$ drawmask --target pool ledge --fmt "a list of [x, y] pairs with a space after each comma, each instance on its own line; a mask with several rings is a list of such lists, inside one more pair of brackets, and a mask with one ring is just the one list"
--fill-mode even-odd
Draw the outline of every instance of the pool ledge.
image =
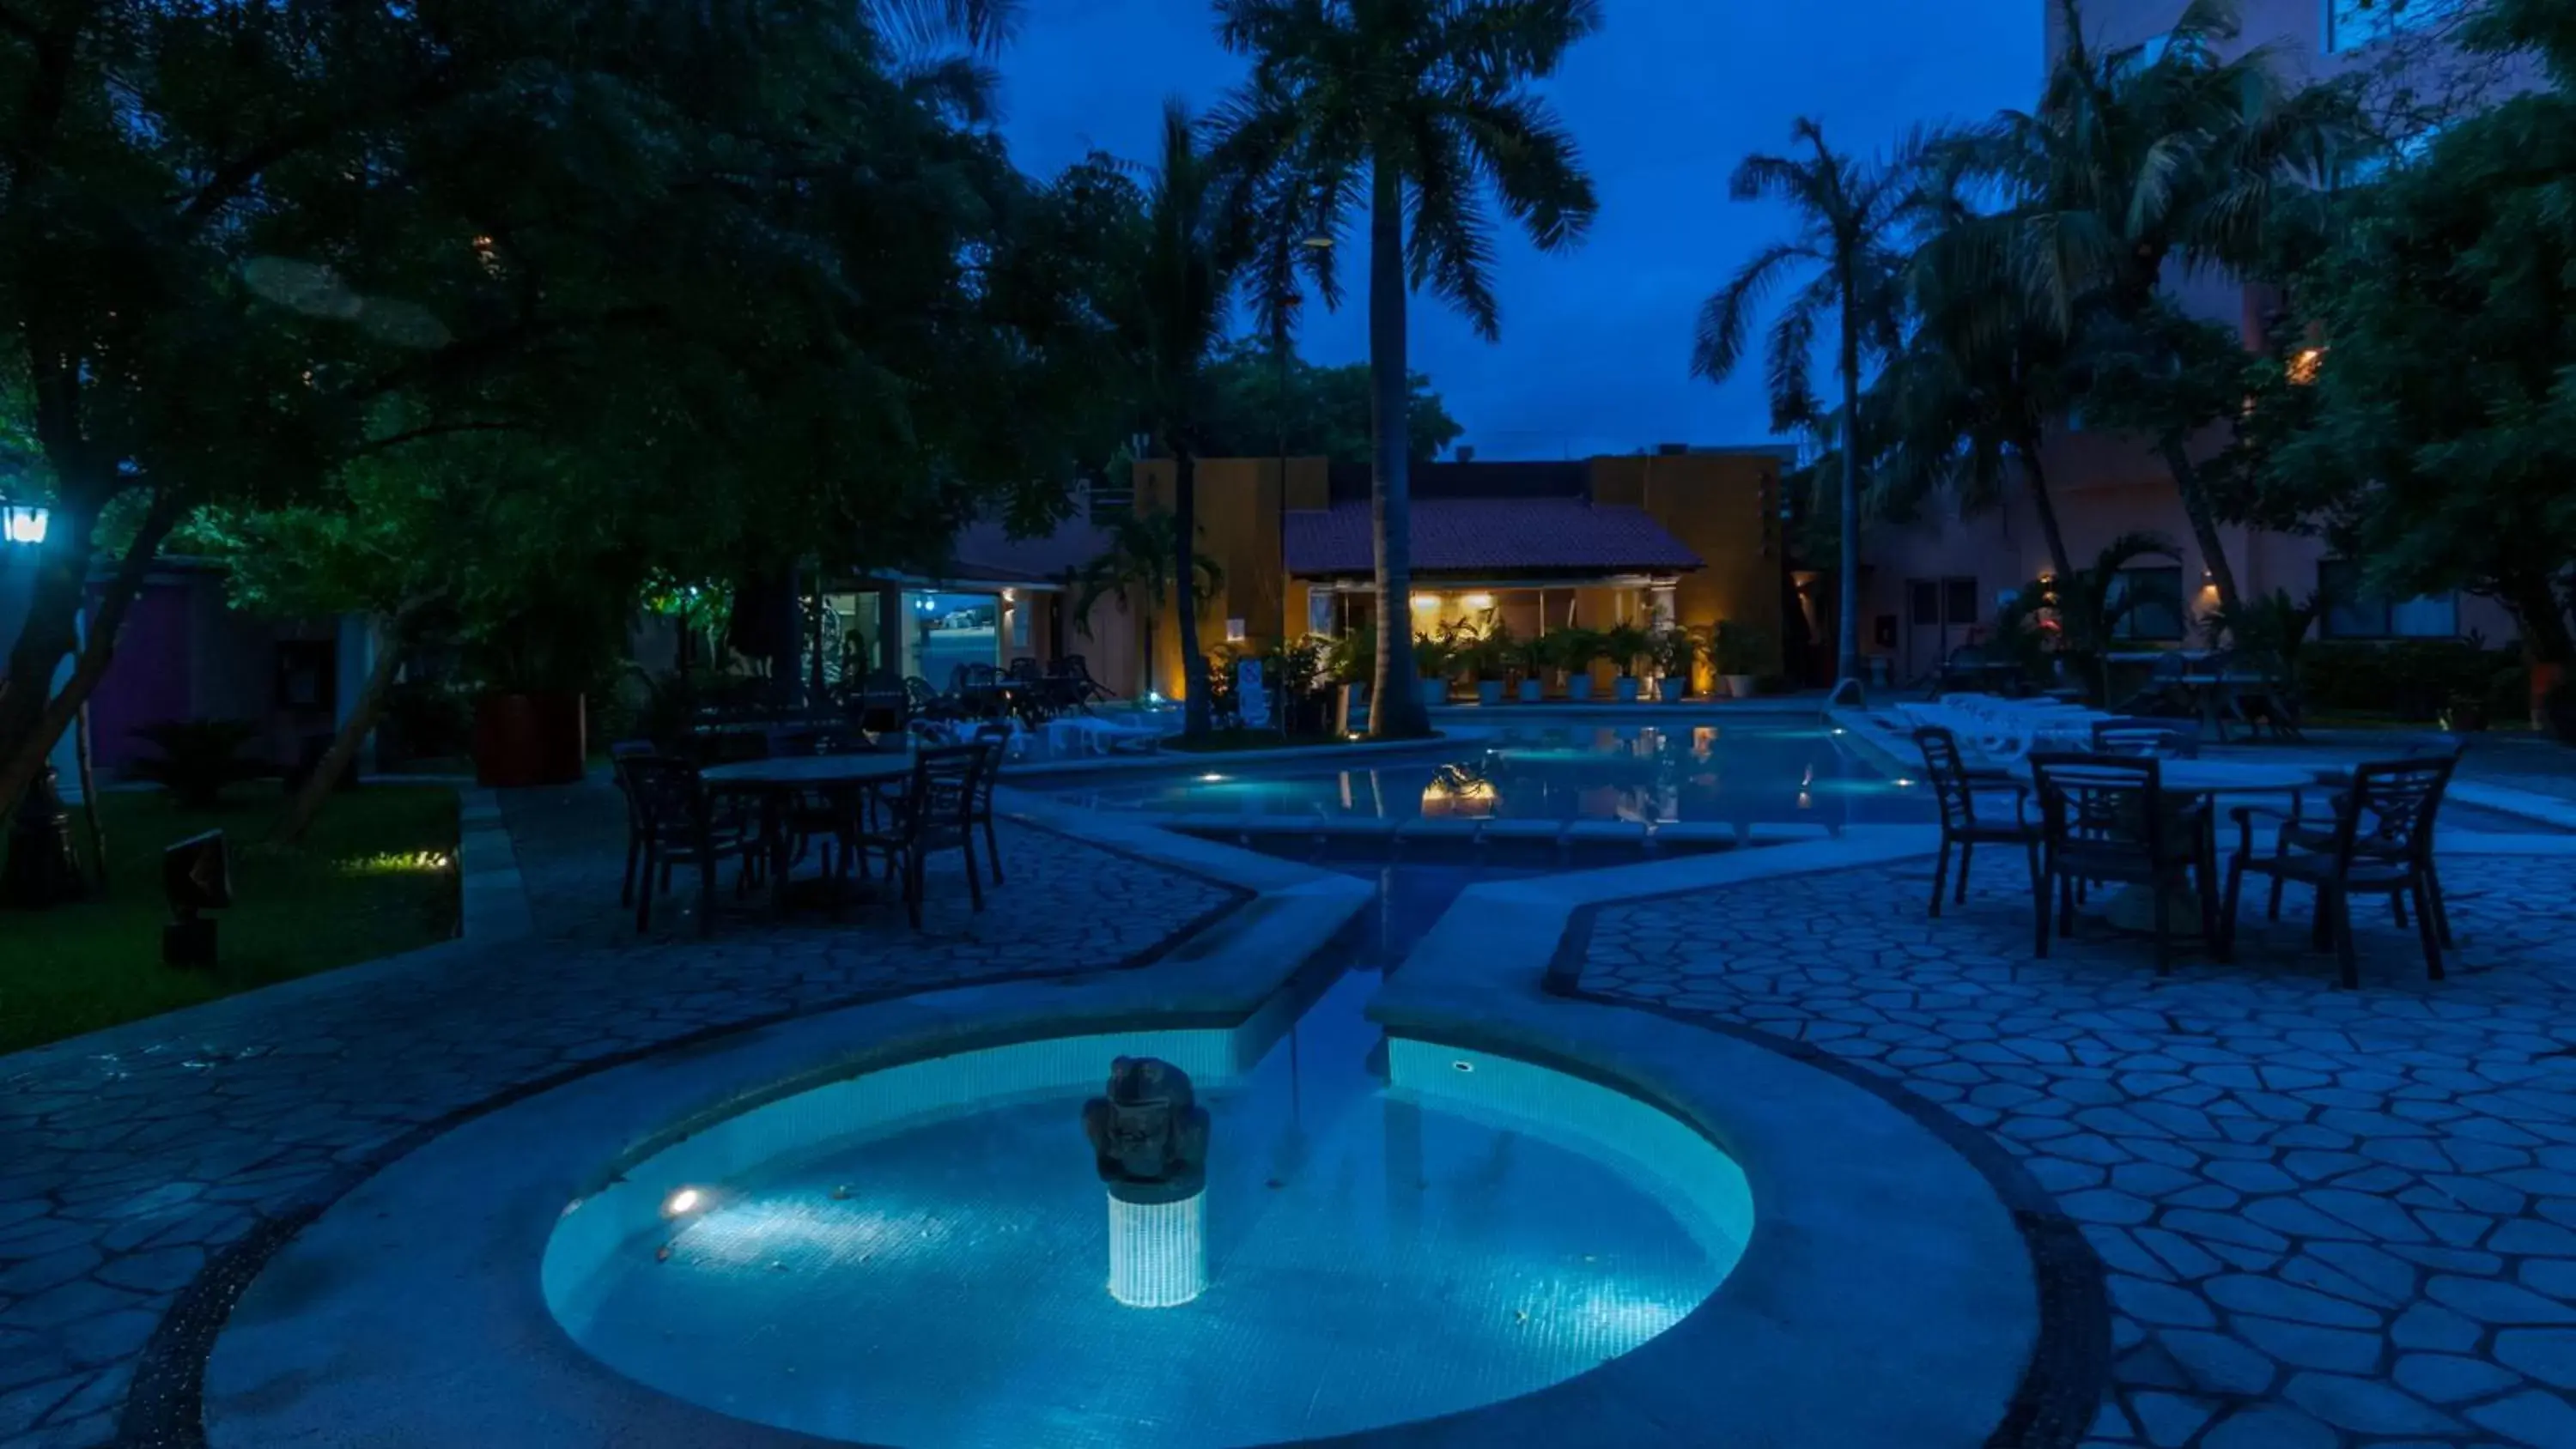
[[[2041, 1291], [2017, 1216], [1982, 1172], [1922, 1123], [1866, 1088], [1763, 1045], [1638, 1011], [1551, 996], [1544, 988], [1575, 911], [1588, 904], [1920, 855], [1938, 841], [1928, 827], [1853, 829], [1843, 839], [1470, 888], [1392, 979], [1370, 1013], [1398, 1034], [1517, 1056], [1618, 1086], [1691, 1123], [1737, 1159], [1755, 1191], [1755, 1231], [1741, 1264], [1714, 1297], [1670, 1331], [1595, 1371], [1519, 1400], [1406, 1429], [1405, 1445], [1557, 1444], [1977, 1447], [2012, 1420], [2041, 1337]], [[2059, 1442], [2023, 1430], [2014, 1444]]]
[[[928, 992], [803, 1017], [648, 1056], [464, 1122], [365, 1179], [263, 1261], [216, 1338], [202, 1378], [205, 1442], [217, 1447], [363, 1443], [381, 1449], [469, 1444], [617, 1444], [631, 1448], [814, 1445], [825, 1441], [744, 1422], [680, 1402], [617, 1374], [570, 1341], [543, 1300], [538, 1267], [561, 1212], [615, 1166], [699, 1126], [805, 1088], [901, 1062], [1021, 1040], [1153, 1026], [1233, 1026], [1270, 1001], [1373, 896], [1364, 881], [1227, 850], [1230, 878], [1257, 873], [1256, 896], [1145, 967]], [[1108, 843], [1161, 863], [1204, 869], [1213, 846], [1143, 827]]]

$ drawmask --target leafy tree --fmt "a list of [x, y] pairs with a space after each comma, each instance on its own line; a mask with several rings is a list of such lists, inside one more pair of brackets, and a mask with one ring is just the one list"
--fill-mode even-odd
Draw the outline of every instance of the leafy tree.
[[2118, 645], [2118, 626], [2138, 605], [2134, 594], [2121, 586], [2123, 572], [2143, 558], [2177, 559], [2172, 543], [2161, 535], [2145, 532], [2124, 533], [2107, 544], [2090, 564], [2029, 587], [2025, 594], [2035, 593], [2039, 608], [2049, 611], [2059, 630], [2059, 649], [2081, 670], [2089, 673], [2100, 704], [2110, 705], [2109, 655]]
[[[1372, 457], [1372, 391], [1368, 364], [1319, 365], [1288, 353], [1259, 338], [1239, 338], [1207, 367], [1207, 411], [1199, 426], [1207, 457], [1323, 456], [1336, 464], [1365, 467]], [[1410, 374], [1407, 434], [1412, 463], [1434, 461], [1465, 433], [1423, 372]]]
[[2295, 296], [2324, 339], [2307, 401], [2311, 424], [2280, 443], [2259, 483], [2258, 505], [2275, 514], [2314, 515], [2340, 551], [2366, 561], [2371, 588], [2393, 597], [2458, 588], [2495, 596], [2514, 612], [2530, 662], [2560, 673], [2576, 662], [2570, 619], [2570, 564], [2576, 564], [2576, 346], [2563, 321], [2576, 306], [2576, 44], [2564, 4], [2497, 0], [2469, 35], [2484, 53], [2528, 49], [2537, 54], [2550, 84], [2443, 130], [2420, 160], [2353, 194], [2354, 223], [2299, 281]]
[[2120, 429], [2148, 439], [2167, 465], [2224, 608], [2242, 607], [2236, 579], [2217, 537], [2218, 516], [2187, 445], [2210, 403], [2196, 376], [2204, 336], [2175, 316], [2158, 292], [2170, 268], [2248, 270], [2293, 227], [2321, 235], [2325, 210], [2323, 184], [2365, 138], [2351, 83], [2299, 85], [2262, 49], [2223, 55], [2240, 31], [2228, 0], [2191, 0], [2151, 60], [2136, 48], [2101, 51], [2085, 35], [2075, 0], [2063, 0], [2068, 34], [2034, 110], [2004, 112], [1986, 127], [1975, 154], [1976, 173], [2007, 188], [2013, 239], [1991, 253], [1990, 284], [2025, 287], [2031, 304], [2072, 344], [2068, 394], [2089, 420], [2118, 416]]
[[[588, 0], [383, 7], [307, 3], [177, 8], [134, 0], [64, 0], [0, 22], [0, 75], [25, 103], [0, 120], [0, 312], [14, 324], [0, 366], [0, 396], [24, 398], [54, 513], [31, 608], [0, 683], [0, 799], [13, 798], [110, 662], [122, 619], [163, 541], [196, 510], [327, 506], [343, 467], [449, 435], [530, 432], [558, 451], [699, 461], [713, 480], [773, 480], [704, 530], [741, 549], [805, 546], [839, 516], [956, 516], [977, 478], [1027, 476], [1030, 456], [1062, 450], [1063, 410], [1016, 404], [1057, 394], [973, 275], [1017, 184], [990, 138], [961, 128], [974, 76], [921, 50], [937, 21], [961, 24], [970, 44], [996, 39], [1010, 6], [969, 0], [709, 9], [683, 0]], [[83, 644], [73, 628], [95, 558], [117, 550]]]
[[1254, 74], [1222, 107], [1223, 153], [1269, 243], [1252, 281], [1273, 338], [1285, 340], [1300, 268], [1329, 306], [1341, 300], [1332, 248], [1298, 247], [1298, 238], [1345, 233], [1352, 213], [1366, 206], [1378, 632], [1370, 732], [1379, 737], [1419, 735], [1429, 728], [1414, 682], [1410, 609], [1408, 292], [1422, 287], [1463, 312], [1489, 340], [1499, 334], [1500, 306], [1490, 287], [1494, 239], [1488, 208], [1495, 205], [1542, 250], [1561, 251], [1582, 239], [1598, 204], [1573, 140], [1531, 84], [1552, 74], [1570, 48], [1599, 24], [1598, 0], [1217, 0], [1219, 36], [1230, 51], [1251, 57]]
[[1751, 154], [1736, 169], [1729, 188], [1735, 200], [1775, 199], [1792, 207], [1800, 229], [1796, 239], [1772, 243], [1748, 262], [1700, 311], [1692, 361], [1694, 374], [1722, 382], [1742, 359], [1755, 312], [1788, 273], [1803, 266], [1814, 269], [1772, 325], [1767, 344], [1767, 379], [1775, 429], [1826, 423], [1808, 379], [1815, 342], [1827, 313], [1835, 318], [1841, 433], [1834, 445], [1840, 454], [1838, 686], [1860, 678], [1858, 636], [1860, 552], [1860, 470], [1869, 440], [1852, 438], [1850, 424], [1860, 419], [1860, 375], [1868, 361], [1895, 356], [1901, 345], [1905, 264], [1902, 240], [1913, 198], [1910, 161], [1864, 162], [1829, 147], [1819, 123], [1801, 117], [1792, 134], [1806, 155]]
[[[1113, 597], [1143, 622], [1147, 690], [1155, 691], [1155, 614], [1162, 600], [1173, 597], [1182, 552], [1175, 515], [1148, 509], [1119, 517], [1112, 526], [1109, 544], [1102, 554], [1078, 570], [1074, 618], [1086, 637], [1090, 632], [1090, 615], [1102, 600]], [[1179, 610], [1186, 618], [1223, 585], [1223, 571], [1214, 559], [1191, 550], [1191, 594]]]

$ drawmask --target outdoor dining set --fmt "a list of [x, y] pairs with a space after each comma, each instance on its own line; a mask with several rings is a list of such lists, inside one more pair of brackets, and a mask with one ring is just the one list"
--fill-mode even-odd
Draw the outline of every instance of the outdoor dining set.
[[[2198, 723], [2163, 719], [2049, 718], [2046, 706], [2026, 706], [2041, 717], [1981, 732], [1983, 741], [2018, 747], [1987, 751], [1944, 722], [1920, 724], [1912, 733], [1940, 808], [1941, 839], [1930, 912], [1964, 901], [1977, 846], [2017, 849], [2025, 858], [2032, 891], [2035, 953], [2046, 958], [2053, 938], [2069, 937], [2094, 888], [2116, 888], [2099, 907], [2113, 925], [2153, 936], [2158, 974], [2170, 973], [2176, 940], [2196, 936], [2220, 962], [2234, 959], [2240, 894], [2249, 874], [2266, 880], [2268, 918], [2278, 919], [2286, 886], [2299, 886], [2315, 894], [2312, 946], [2337, 953], [2342, 986], [2358, 985], [2352, 898], [2386, 899], [2398, 926], [2417, 930], [2429, 976], [2441, 979], [2452, 934], [2434, 852], [2434, 825], [2457, 763], [2456, 748], [2334, 769], [2284, 763], [2203, 760]], [[2236, 845], [2222, 873], [2219, 862], [2222, 807]], [[2324, 810], [2311, 812], [2310, 797], [2327, 796]]]
[[[720, 873], [730, 869], [737, 898], [765, 887], [775, 908], [817, 903], [833, 909], [875, 895], [870, 869], [897, 886], [914, 928], [922, 925], [928, 859], [952, 849], [961, 855], [973, 907], [982, 909], [985, 878], [998, 887], [1004, 878], [992, 813], [992, 792], [1011, 727], [996, 721], [979, 723], [962, 739], [914, 725], [878, 733], [852, 725], [786, 721], [766, 730], [748, 731], [737, 724], [693, 733], [685, 749], [667, 752], [641, 742], [612, 746], [614, 774], [627, 806], [627, 850], [620, 902], [635, 907], [637, 930], [648, 929], [654, 895], [668, 892], [676, 869], [696, 874], [701, 890], [700, 932], [711, 931]], [[810, 857], [818, 871], [801, 879], [791, 873]]]

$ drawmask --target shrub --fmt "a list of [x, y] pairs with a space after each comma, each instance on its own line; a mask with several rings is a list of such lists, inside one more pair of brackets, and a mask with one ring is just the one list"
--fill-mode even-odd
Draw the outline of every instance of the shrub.
[[[2355, 642], [2320, 642], [2303, 650], [2299, 668], [2300, 689], [2310, 709], [2392, 715], [2408, 721], [2431, 721], [2460, 696], [2489, 701], [2491, 711], [2502, 687], [2499, 676], [2519, 660], [2513, 651], [2484, 649], [2474, 642], [2457, 640], [2408, 640], [2384, 644]], [[2528, 707], [2517, 703], [2500, 711], [2498, 718], [2519, 718]]]
[[218, 719], [164, 721], [135, 729], [134, 734], [160, 751], [157, 757], [135, 760], [126, 769], [133, 777], [161, 785], [182, 809], [207, 810], [220, 807], [222, 792], [231, 785], [273, 773], [271, 765], [242, 757], [241, 751], [261, 735], [259, 727], [247, 721]]

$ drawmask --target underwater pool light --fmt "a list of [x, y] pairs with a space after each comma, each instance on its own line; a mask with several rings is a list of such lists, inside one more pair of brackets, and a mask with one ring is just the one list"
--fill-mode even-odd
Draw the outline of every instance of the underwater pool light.
[[705, 1193], [694, 1187], [683, 1187], [672, 1193], [664, 1202], [663, 1209], [665, 1217], [679, 1217], [694, 1211], [705, 1203]]
[[1228, 778], [1220, 773], [1210, 772], [1202, 774], [1199, 778], [1202, 783], [1222, 783]]

